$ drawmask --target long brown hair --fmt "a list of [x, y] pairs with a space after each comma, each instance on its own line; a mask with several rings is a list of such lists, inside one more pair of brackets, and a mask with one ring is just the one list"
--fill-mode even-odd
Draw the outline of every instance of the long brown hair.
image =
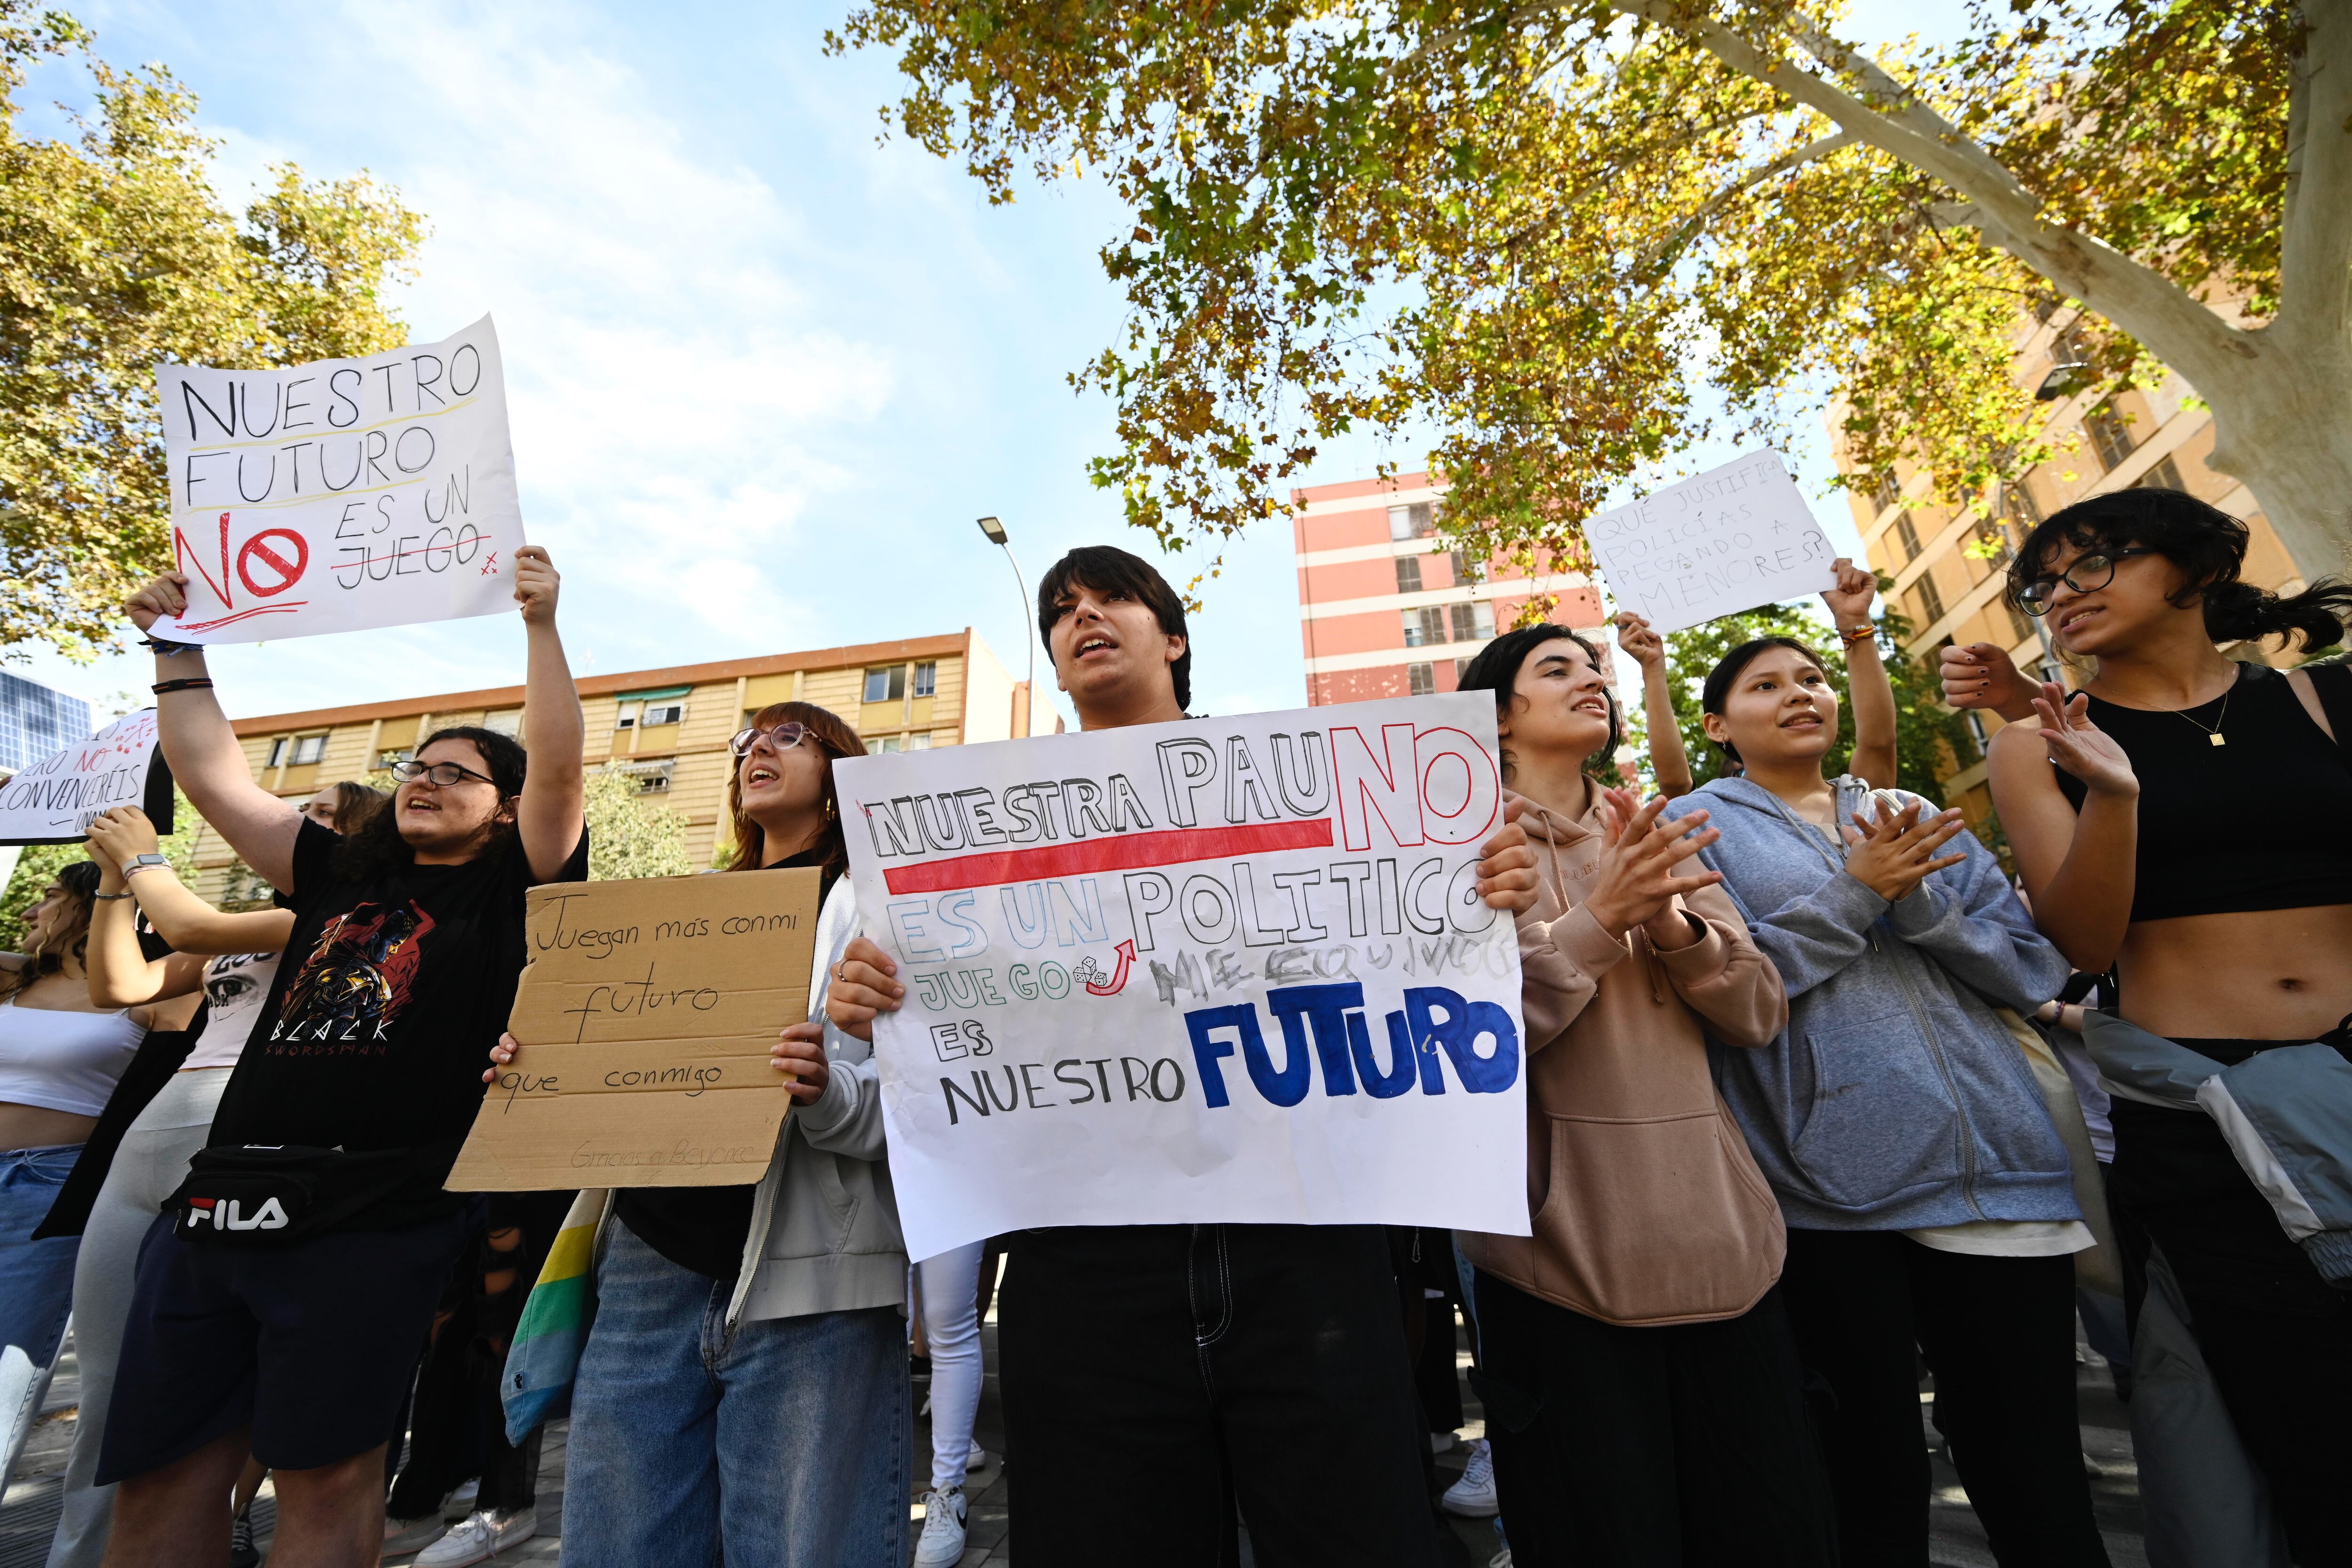
[[333, 815], [333, 831], [343, 836], [353, 835], [391, 799], [389, 793], [357, 781], [344, 780], [335, 784], [336, 804]]
[[52, 880], [65, 889], [72, 906], [62, 928], [47, 931], [40, 939], [27, 942], [22, 965], [12, 971], [0, 971], [0, 998], [13, 997], [46, 975], [60, 971], [68, 950], [79, 963], [86, 957], [96, 894], [100, 882], [100, 869], [94, 862], [83, 859], [61, 867]]
[[[828, 758], [822, 786], [826, 824], [814, 847], [822, 850], [821, 868], [827, 874], [840, 874], [848, 868], [842, 817], [831, 761], [866, 754], [866, 749], [853, 727], [832, 711], [801, 700], [770, 704], [751, 718], [750, 727], [767, 731], [786, 721], [803, 723], [808, 732], [801, 744], [817, 743]], [[760, 869], [765, 856], [764, 830], [745, 813], [741, 798], [742, 758], [732, 758], [727, 801], [736, 850], [724, 870]]]

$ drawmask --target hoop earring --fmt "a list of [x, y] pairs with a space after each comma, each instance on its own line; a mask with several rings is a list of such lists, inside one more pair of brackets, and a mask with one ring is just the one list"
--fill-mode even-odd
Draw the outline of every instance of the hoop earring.
[[828, 822], [835, 819], [837, 816], [837, 808], [834, 797], [829, 796], [825, 799], [824, 816]]

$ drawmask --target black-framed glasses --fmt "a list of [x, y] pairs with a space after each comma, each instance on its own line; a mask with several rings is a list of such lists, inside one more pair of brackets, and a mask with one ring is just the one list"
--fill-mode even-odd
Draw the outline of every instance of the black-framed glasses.
[[405, 783], [427, 780], [438, 787], [453, 787], [466, 778], [496, 785], [495, 781], [483, 774], [453, 763], [427, 763], [413, 760], [404, 760], [393, 764], [389, 771], [397, 782]]
[[2130, 546], [2087, 553], [2077, 558], [2062, 574], [2036, 579], [2019, 591], [2018, 603], [2031, 616], [2040, 616], [2047, 613], [2060, 583], [2078, 593], [2090, 593], [2111, 584], [2119, 559], [2158, 553], [2149, 547]]
[[780, 751], [798, 746], [809, 733], [808, 726], [799, 721], [786, 721], [765, 731], [751, 726], [739, 731], [730, 739], [730, 751], [739, 759], [748, 754], [761, 737], [767, 738], [773, 749]]

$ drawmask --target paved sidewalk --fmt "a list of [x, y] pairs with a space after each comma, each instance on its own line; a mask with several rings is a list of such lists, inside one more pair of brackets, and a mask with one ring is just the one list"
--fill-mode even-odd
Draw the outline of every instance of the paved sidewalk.
[[[0, 1568], [41, 1568], [56, 1522], [62, 1473], [72, 1437], [78, 1380], [69, 1345], [43, 1413], [0, 1507]], [[2084, 1445], [2101, 1525], [2115, 1568], [2146, 1568], [2136, 1468], [2126, 1415], [2105, 1365], [2085, 1353], [2079, 1378]], [[976, 1426], [976, 1438], [991, 1458], [970, 1479], [967, 1549], [959, 1568], [1005, 1568], [1009, 1563], [1009, 1489], [996, 1373], [996, 1331], [993, 1314], [982, 1329], [988, 1371]], [[1922, 1393], [1922, 1424], [1934, 1448], [1933, 1563], [1939, 1568], [1991, 1568], [1984, 1535], [1928, 1419], [1930, 1395]], [[539, 1500], [541, 1533], [493, 1560], [496, 1564], [556, 1563], [559, 1559], [567, 1428], [556, 1422], [545, 1438]], [[1489, 1521], [1454, 1520], [1454, 1529], [1474, 1568], [1484, 1568], [1498, 1547]], [[928, 1474], [929, 1424], [919, 1416], [916, 1423], [916, 1482], [910, 1500], [910, 1542], [920, 1530], [919, 1498]], [[1465, 1384], [1464, 1439], [1484, 1435], [1483, 1410]], [[263, 1541], [274, 1521], [274, 1505], [266, 1487], [255, 1510]], [[1466, 1456], [1460, 1446], [1436, 1461], [1446, 1480], [1459, 1475]], [[1457, 1365], [1468, 1367], [1467, 1341], [1458, 1341]], [[1251, 1562], [1244, 1538], [1243, 1563]]]

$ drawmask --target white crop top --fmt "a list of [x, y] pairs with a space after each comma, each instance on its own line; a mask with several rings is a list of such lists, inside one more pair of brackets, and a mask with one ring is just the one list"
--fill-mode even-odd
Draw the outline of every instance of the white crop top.
[[93, 1117], [100, 1115], [148, 1031], [124, 1010], [102, 1013], [23, 1008], [11, 997], [0, 1004], [0, 1100]]

